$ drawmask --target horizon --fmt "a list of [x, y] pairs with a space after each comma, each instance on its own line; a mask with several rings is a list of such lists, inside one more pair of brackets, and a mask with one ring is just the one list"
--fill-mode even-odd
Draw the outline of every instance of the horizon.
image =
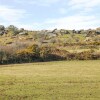
[[100, 0], [63, 0], [26, 0], [4, 0], [0, 0], [0, 25], [9, 26], [9, 25], [13, 25], [19, 28], [24, 28], [28, 30], [41, 30], [45, 29], [50, 30], [57, 28], [58, 29], [66, 29], [70, 30], [75, 29], [75, 30], [86, 29], [95, 29], [99, 27], [100, 27], [100, 21], [99, 19], [100, 15], [99, 10], [100, 12], [100, 5], [99, 7], [100, 1]]

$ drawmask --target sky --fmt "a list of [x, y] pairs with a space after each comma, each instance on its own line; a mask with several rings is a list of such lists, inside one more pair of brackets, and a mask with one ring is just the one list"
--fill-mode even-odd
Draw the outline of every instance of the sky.
[[35, 30], [52, 29], [56, 29], [54, 28], [61, 29], [88, 29], [92, 28], [94, 29], [98, 27], [100, 27], [100, 0], [0, 0], [0, 25], [5, 25], [6, 27], [10, 25], [14, 25], [19, 28], [23, 28], [31, 30]]

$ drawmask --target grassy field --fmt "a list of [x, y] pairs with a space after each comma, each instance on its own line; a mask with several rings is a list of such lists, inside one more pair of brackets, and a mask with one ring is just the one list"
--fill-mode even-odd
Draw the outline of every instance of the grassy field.
[[0, 100], [100, 100], [100, 60], [97, 60], [93, 61], [68, 61], [50, 62], [34, 63], [26, 64], [6, 65], [0, 65]]

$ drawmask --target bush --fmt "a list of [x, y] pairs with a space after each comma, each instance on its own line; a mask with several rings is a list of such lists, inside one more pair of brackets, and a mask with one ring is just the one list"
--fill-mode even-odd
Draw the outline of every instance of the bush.
[[2, 25], [0, 25], [0, 31], [4, 31], [5, 29], [6, 28]]
[[40, 46], [40, 50], [39, 54], [40, 52], [40, 57], [42, 61], [45, 61], [49, 59], [50, 51], [51, 53], [51, 48], [46, 46], [42, 46], [41, 48]]
[[20, 62], [31, 62], [39, 59], [39, 47], [37, 45], [33, 45], [25, 49], [19, 50], [16, 52], [17, 57], [17, 61]]
[[39, 61], [47, 61], [62, 60], [85, 60], [100, 59], [100, 53], [95, 53], [95, 51], [91, 49], [92, 50], [86, 51], [85, 51], [78, 53], [71, 53], [65, 50], [61, 50], [56, 48], [56, 47], [45, 46], [41, 46], [39, 47], [38, 45], [34, 44], [32, 46], [21, 48], [17, 50], [18, 49], [16, 49], [12, 51], [12, 47], [7, 47], [8, 49], [1, 47], [2, 49], [0, 52], [0, 64], [18, 63], [34, 62]]
[[93, 51], [91, 50], [89, 51], [84, 51], [80, 53], [77, 53], [76, 55], [76, 59], [81, 60], [91, 60], [92, 59], [92, 55]]
[[11, 35], [15, 35], [19, 33], [19, 32], [18, 28], [13, 25], [9, 25], [11, 26], [7, 26], [9, 27], [7, 28], [9, 32]]
[[4, 52], [2, 51], [0, 51], [0, 64], [4, 63], [3, 62]]

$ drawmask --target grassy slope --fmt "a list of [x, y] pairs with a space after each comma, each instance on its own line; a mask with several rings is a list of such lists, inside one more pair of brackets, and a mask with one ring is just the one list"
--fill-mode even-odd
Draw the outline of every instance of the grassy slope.
[[0, 100], [100, 100], [100, 60], [96, 60], [98, 61], [68, 61], [52, 62], [34, 63], [30, 64], [26, 64], [8, 65], [0, 66]]

